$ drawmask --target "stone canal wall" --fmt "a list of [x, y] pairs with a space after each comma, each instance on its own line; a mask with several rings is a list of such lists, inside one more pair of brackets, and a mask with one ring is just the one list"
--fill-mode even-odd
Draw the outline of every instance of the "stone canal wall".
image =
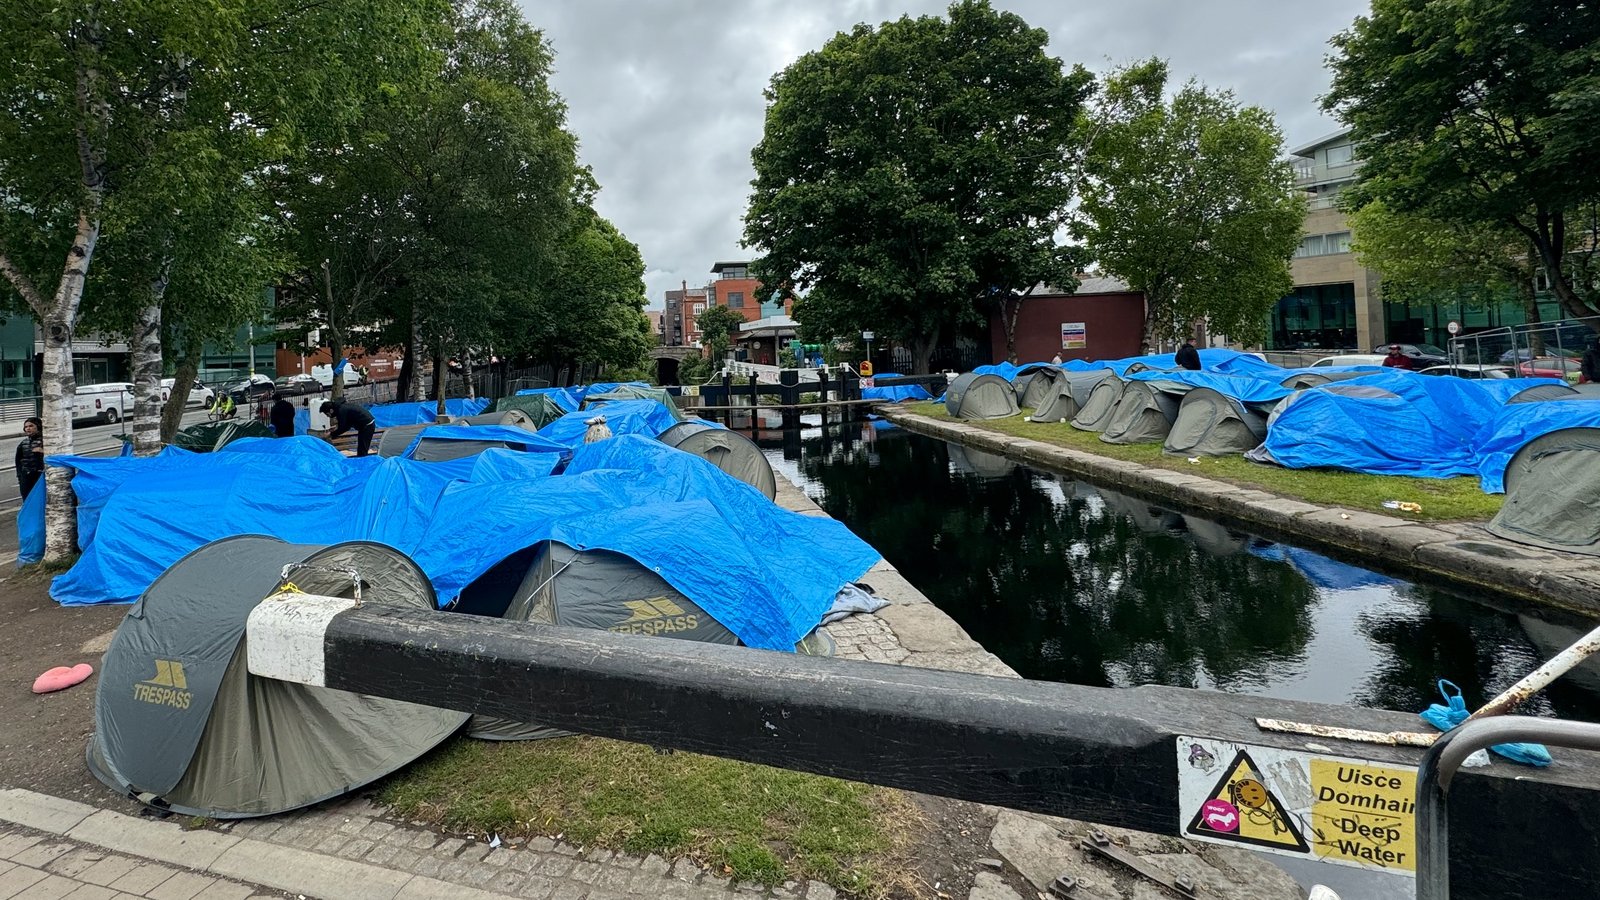
[[1412, 576], [1471, 590], [1484, 590], [1517, 600], [1567, 609], [1589, 615], [1600, 615], [1600, 559], [1521, 545], [1496, 537], [1474, 523], [1421, 523], [1365, 511], [1317, 505], [1184, 472], [1151, 467], [994, 431], [977, 424], [935, 419], [886, 404], [875, 408], [879, 415], [910, 431], [999, 454], [1037, 467], [1083, 479], [1183, 510], [1197, 512], [1272, 537], [1286, 539], [1402, 576]]

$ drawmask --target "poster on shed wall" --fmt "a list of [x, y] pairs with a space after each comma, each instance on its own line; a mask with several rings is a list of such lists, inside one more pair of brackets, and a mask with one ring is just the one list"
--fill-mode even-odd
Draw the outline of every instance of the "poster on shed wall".
[[1062, 349], [1086, 349], [1086, 324], [1082, 322], [1061, 324], [1061, 333]]

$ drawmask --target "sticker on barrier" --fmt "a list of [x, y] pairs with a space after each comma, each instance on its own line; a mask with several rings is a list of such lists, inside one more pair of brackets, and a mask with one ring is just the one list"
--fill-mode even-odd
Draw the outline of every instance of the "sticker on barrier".
[[1406, 875], [1415, 875], [1415, 771], [1387, 764], [1181, 735], [1176, 741], [1181, 833], [1189, 839], [1239, 846], [1272, 853]]

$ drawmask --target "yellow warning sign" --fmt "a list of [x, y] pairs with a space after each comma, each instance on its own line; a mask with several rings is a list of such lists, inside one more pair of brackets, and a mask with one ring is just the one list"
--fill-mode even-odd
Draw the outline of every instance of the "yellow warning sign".
[[1189, 822], [1185, 832], [1195, 836], [1287, 851], [1307, 852], [1309, 848], [1296, 823], [1283, 804], [1267, 785], [1266, 780], [1248, 753], [1241, 749], [1235, 755]]
[[1414, 771], [1324, 758], [1310, 759], [1312, 798], [1311, 818], [1320, 857], [1385, 868], [1415, 871], [1415, 805], [1416, 787]]

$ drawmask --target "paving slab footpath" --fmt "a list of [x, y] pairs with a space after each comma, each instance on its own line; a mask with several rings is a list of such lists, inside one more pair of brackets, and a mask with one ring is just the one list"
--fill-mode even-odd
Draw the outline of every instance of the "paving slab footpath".
[[[255, 900], [283, 897], [331, 900], [495, 900], [508, 897], [559, 900], [837, 900], [838, 891], [823, 882], [788, 882], [773, 888], [735, 883], [688, 860], [632, 856], [544, 837], [493, 847], [484, 837], [446, 833], [420, 823], [399, 821], [358, 795], [287, 814], [186, 828], [180, 816], [158, 821], [17, 788], [0, 790], [0, 900], [127, 900]], [[1075, 844], [1094, 825], [979, 806], [993, 826], [988, 842], [993, 858], [957, 861], [975, 881], [968, 900], [1020, 900], [1040, 895], [1057, 875], [1071, 873], [1104, 900], [1152, 897], [1151, 886], [1090, 860]], [[886, 562], [880, 562], [861, 579], [891, 606], [826, 626], [841, 658], [1015, 677], [1014, 671], [984, 649]], [[1224, 897], [1291, 900], [1305, 895], [1285, 873], [1248, 852], [1109, 829], [1124, 847], [1177, 874], [1191, 874]], [[780, 475], [778, 504], [803, 515], [827, 516], [810, 498]]]
[[1040, 468], [1076, 477], [1184, 510], [1196, 512], [1273, 537], [1283, 538], [1402, 576], [1418, 576], [1471, 591], [1486, 591], [1520, 601], [1565, 609], [1591, 616], [1600, 615], [1600, 561], [1593, 557], [1533, 547], [1502, 539], [1475, 523], [1424, 523], [1371, 512], [1306, 502], [1189, 473], [1108, 458], [1080, 450], [994, 431], [975, 423], [939, 420], [887, 404], [874, 407], [878, 414], [907, 430], [1001, 455]]

